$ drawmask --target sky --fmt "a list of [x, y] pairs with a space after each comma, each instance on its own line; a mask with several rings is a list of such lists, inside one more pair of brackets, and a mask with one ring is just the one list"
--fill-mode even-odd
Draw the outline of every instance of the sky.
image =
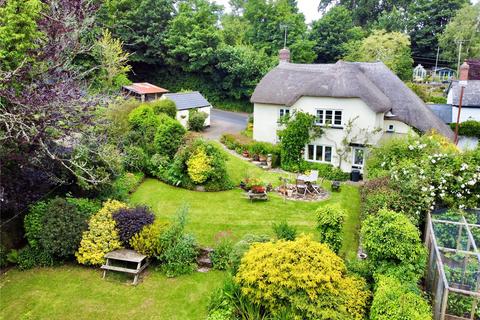
[[[309, 23], [320, 18], [321, 14], [317, 11], [318, 5], [319, 0], [297, 0], [298, 6], [300, 11], [305, 15], [306, 21], [308, 23]], [[224, 6], [227, 12], [229, 12], [229, 7], [228, 0], [213, 0], [218, 4], [220, 4]]]

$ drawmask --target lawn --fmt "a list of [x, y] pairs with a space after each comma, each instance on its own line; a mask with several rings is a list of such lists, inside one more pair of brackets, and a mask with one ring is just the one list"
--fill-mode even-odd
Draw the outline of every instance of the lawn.
[[[344, 242], [340, 254], [347, 257], [354, 257], [358, 246], [359, 202], [359, 194], [357, 186], [343, 185], [340, 192], [332, 193], [330, 199], [320, 202], [284, 201], [281, 196], [272, 192], [269, 201], [252, 203], [243, 197], [243, 192], [239, 189], [220, 192], [199, 192], [182, 189], [170, 186], [155, 179], [146, 179], [131, 197], [131, 202], [150, 206], [156, 214], [158, 218], [168, 220], [174, 216], [178, 208], [185, 204], [189, 206], [189, 213], [187, 230], [195, 235], [200, 245], [212, 246], [215, 241], [215, 237], [219, 232], [228, 231], [237, 239], [247, 234], [265, 234], [272, 235], [272, 225], [284, 220], [298, 228], [299, 232], [315, 234], [315, 210], [320, 206], [333, 203], [337, 203], [345, 209], [348, 214], [344, 229]], [[233, 180], [237, 183], [245, 176], [253, 176], [258, 177], [265, 181], [278, 185], [283, 174], [266, 171], [232, 155], [228, 154], [228, 171]], [[330, 186], [327, 181], [325, 187]]]
[[10, 270], [0, 278], [0, 319], [47, 319], [51, 320], [58, 319], [66, 320], [71, 319], [180, 319], [205, 319], [207, 312], [206, 308], [211, 292], [220, 285], [225, 276], [224, 272], [212, 271], [205, 273], [195, 273], [191, 275], [170, 279], [157, 272], [152, 267], [148, 269], [146, 279], [137, 286], [124, 284], [128, 279], [122, 275], [107, 275], [107, 280], [102, 280], [100, 271], [75, 265], [52, 268], [37, 269], [26, 271]]
[[[13, 269], [0, 277], [0, 319], [180, 319], [205, 319], [208, 300], [209, 296], [214, 289], [220, 286], [226, 274], [222, 272], [197, 273], [172, 279], [167, 278], [152, 267], [148, 269], [144, 279], [135, 287], [127, 284], [130, 279], [124, 275], [112, 274], [102, 281], [100, 270], [74, 265], [52, 268], [40, 268], [23, 272]], [[201, 245], [212, 245], [216, 234], [222, 231], [230, 231], [234, 237], [239, 238], [248, 233], [265, 234], [272, 235], [272, 223], [284, 220], [297, 227], [299, 231], [316, 235], [315, 224], [315, 211], [318, 207], [331, 203], [337, 203], [347, 210], [348, 215], [344, 228], [344, 240], [340, 255], [350, 258], [355, 256], [358, 244], [358, 231], [360, 206], [358, 187], [343, 184], [341, 192], [331, 194], [330, 199], [320, 202], [312, 202], [284, 201], [278, 194], [270, 193], [270, 201], [251, 203], [243, 197], [241, 190], [237, 189], [228, 191], [211, 193], [190, 191], [173, 187], [154, 179], [146, 179], [131, 197], [131, 203], [147, 204], [152, 208], [160, 219], [170, 220], [181, 205], [186, 204], [190, 207], [187, 227], [188, 231], [194, 234]], [[262, 170], [228, 153], [228, 170], [233, 180], [237, 183], [246, 175], [259, 177], [268, 182], [278, 185], [282, 174]]]

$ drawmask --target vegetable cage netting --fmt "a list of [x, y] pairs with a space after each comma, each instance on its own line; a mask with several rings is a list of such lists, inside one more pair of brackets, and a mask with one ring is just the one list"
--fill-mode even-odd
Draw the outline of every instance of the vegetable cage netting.
[[434, 320], [463, 319], [471, 319], [480, 320], [480, 253], [479, 249], [480, 241], [480, 209], [461, 212], [451, 211], [440, 211], [428, 215], [425, 240], [429, 253], [428, 267], [426, 277], [427, 290], [432, 294]]

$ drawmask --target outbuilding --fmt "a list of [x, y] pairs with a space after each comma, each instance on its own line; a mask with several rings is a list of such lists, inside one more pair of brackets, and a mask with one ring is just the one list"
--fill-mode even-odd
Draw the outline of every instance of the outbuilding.
[[169, 92], [168, 90], [146, 82], [139, 83], [132, 83], [131, 85], [127, 85], [122, 87], [122, 91], [124, 92], [127, 97], [134, 97], [142, 102], [155, 100], [160, 98], [164, 94]]
[[210, 116], [212, 105], [207, 100], [201, 93], [197, 91], [192, 92], [168, 93], [162, 95], [162, 99], [169, 99], [175, 102], [177, 109], [177, 119], [183, 126], [187, 127], [188, 118], [191, 110], [196, 110], [200, 112], [205, 112], [207, 115], [205, 122], [206, 127], [210, 126]]

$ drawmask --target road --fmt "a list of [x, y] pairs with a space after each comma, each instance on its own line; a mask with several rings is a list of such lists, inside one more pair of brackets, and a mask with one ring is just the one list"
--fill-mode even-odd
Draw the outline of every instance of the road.
[[233, 112], [216, 109], [211, 109], [211, 126], [204, 131], [203, 134], [206, 138], [215, 140], [219, 140], [223, 133], [238, 133], [246, 128], [248, 120], [248, 113]]

